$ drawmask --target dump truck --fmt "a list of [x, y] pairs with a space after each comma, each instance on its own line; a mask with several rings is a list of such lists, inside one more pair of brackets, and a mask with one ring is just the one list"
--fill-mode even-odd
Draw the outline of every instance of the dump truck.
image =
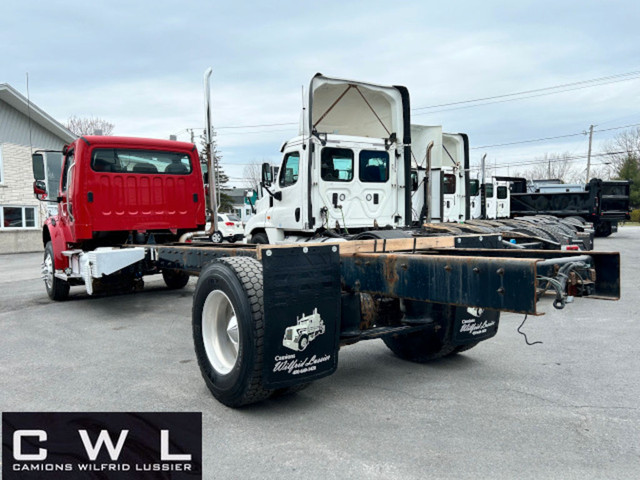
[[[555, 308], [563, 308], [578, 296], [614, 300], [620, 297], [619, 253], [526, 248], [545, 246], [519, 234], [506, 241], [503, 233], [429, 234], [411, 230], [411, 141], [408, 89], [328, 78], [318, 74], [312, 79], [303, 135], [283, 146], [284, 162], [274, 188], [266, 183], [273, 171], [265, 170], [265, 188], [271, 190], [258, 212], [265, 224], [250, 232], [256, 241], [264, 240], [266, 244], [216, 244], [193, 241], [193, 233], [203, 228], [205, 221], [204, 193], [194, 144], [145, 139], [82, 137], [65, 149], [56, 201], [60, 214], [48, 219], [43, 230], [45, 286], [53, 300], [64, 300], [71, 285], [84, 285], [90, 295], [99, 283], [122, 285], [150, 273], [162, 273], [169, 288], [184, 286], [189, 276], [197, 276], [191, 312], [194, 347], [202, 377], [215, 398], [227, 406], [238, 407], [302, 389], [314, 381], [336, 372], [340, 347], [379, 338], [399, 357], [414, 362], [426, 362], [466, 351], [496, 335], [502, 311], [537, 315], [540, 300], [550, 294]], [[35, 192], [43, 200], [51, 197], [43, 178], [47, 155], [34, 154]], [[359, 181], [364, 189], [358, 197], [349, 196], [343, 185]], [[323, 183], [313, 181], [312, 172], [317, 170]], [[335, 111], [339, 98], [347, 98], [347, 103]], [[392, 228], [376, 230], [376, 221]], [[214, 194], [209, 209], [216, 212]]]
[[510, 210], [512, 216], [551, 215], [560, 218], [572, 217], [593, 224], [597, 236], [606, 237], [617, 231], [619, 221], [630, 220], [630, 182], [623, 180], [611, 180], [591, 179], [588, 184], [568, 185], [558, 183], [536, 182], [533, 192], [528, 190], [526, 180], [522, 178], [506, 177], [499, 177], [511, 183], [511, 191]]

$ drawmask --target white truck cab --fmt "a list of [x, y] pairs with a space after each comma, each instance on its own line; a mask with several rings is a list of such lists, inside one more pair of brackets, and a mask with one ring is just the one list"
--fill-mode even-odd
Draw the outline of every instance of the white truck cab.
[[[428, 220], [433, 223], [446, 222], [462, 222], [469, 218], [468, 211], [467, 189], [468, 167], [468, 140], [466, 134], [458, 134], [442, 133], [442, 126], [433, 126], [411, 125], [412, 137], [412, 167], [414, 172], [413, 193], [413, 219], [418, 222]], [[430, 205], [431, 211], [429, 216], [427, 204], [427, 188], [426, 169], [430, 168], [431, 198]]]
[[309, 239], [319, 232], [354, 233], [378, 227], [399, 227], [411, 225], [411, 205], [410, 190], [404, 187], [410, 183], [410, 162], [407, 168], [410, 140], [408, 91], [403, 87], [388, 87], [325, 77], [318, 74], [311, 81], [308, 107], [304, 111], [300, 135], [283, 144], [281, 165], [275, 179], [268, 164], [263, 165], [263, 185], [266, 195], [256, 202], [256, 213], [248, 222], [245, 229], [245, 240], [254, 243], [275, 243]]
[[510, 197], [509, 182], [492, 179], [491, 183], [486, 183], [484, 187], [485, 193], [485, 213], [484, 218], [489, 219], [510, 218]]

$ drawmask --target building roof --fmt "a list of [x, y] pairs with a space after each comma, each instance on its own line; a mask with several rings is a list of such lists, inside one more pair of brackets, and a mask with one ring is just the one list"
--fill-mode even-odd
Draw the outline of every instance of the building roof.
[[69, 143], [73, 142], [78, 137], [41, 109], [36, 105], [32, 103], [9, 84], [0, 84], [0, 100], [6, 103], [26, 116], [30, 116], [31, 120], [58, 137]]

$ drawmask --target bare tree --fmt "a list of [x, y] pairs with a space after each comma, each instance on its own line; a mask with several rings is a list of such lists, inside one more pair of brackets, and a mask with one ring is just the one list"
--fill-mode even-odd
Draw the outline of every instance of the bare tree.
[[115, 125], [103, 119], [96, 117], [84, 117], [84, 118], [73, 116], [68, 119], [65, 125], [66, 128], [74, 134], [78, 136], [89, 135], [93, 135], [100, 131], [102, 135], [112, 135]]
[[262, 162], [255, 160], [250, 164], [245, 167], [243, 172], [244, 178], [249, 188], [253, 189], [255, 191], [260, 191], [259, 188], [262, 177], [262, 164], [265, 160]]
[[524, 177], [529, 180], [544, 179], [559, 179], [566, 183], [578, 182], [581, 173], [581, 169], [577, 169], [571, 164], [572, 160], [570, 152], [566, 152], [562, 154], [546, 154], [542, 157], [536, 158], [537, 163], [524, 172]]
[[622, 132], [615, 136], [611, 141], [606, 144], [605, 149], [608, 155], [607, 161], [610, 162], [611, 168], [617, 175], [621, 171], [624, 165], [630, 158], [636, 160], [640, 159], [640, 127], [636, 127]]

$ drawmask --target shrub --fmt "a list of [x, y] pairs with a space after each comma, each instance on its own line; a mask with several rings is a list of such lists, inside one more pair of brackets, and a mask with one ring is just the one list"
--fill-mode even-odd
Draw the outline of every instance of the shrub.
[[633, 209], [630, 215], [630, 221], [633, 222], [639, 222], [640, 224], [640, 209]]

